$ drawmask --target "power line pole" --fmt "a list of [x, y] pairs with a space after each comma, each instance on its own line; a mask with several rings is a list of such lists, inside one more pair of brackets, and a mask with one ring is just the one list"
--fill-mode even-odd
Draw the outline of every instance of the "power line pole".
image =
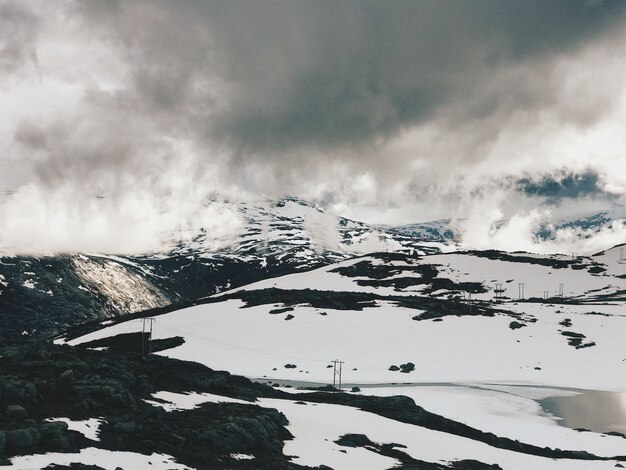
[[[341, 390], [342, 378], [342, 365], [345, 361], [334, 360], [333, 363], [333, 391], [340, 390]], [[338, 386], [337, 388], [337, 384], [338, 382]]]
[[472, 305], [472, 296], [471, 292], [468, 292], [464, 291], [464, 300], [466, 301], [464, 305], [465, 305], [466, 312], [467, 310], [471, 315]]
[[544, 300], [547, 300], [549, 296], [549, 291], [543, 291], [543, 296]]
[[[142, 318], [142, 355], [146, 354], [145, 353], [145, 335], [147, 331], [149, 334], [148, 349], [148, 353], [152, 353], [152, 341], [153, 323], [157, 320], [151, 316], [146, 318]], [[146, 323], [148, 323], [148, 329], [146, 329]]]
[[525, 283], [518, 283], [518, 296], [519, 300], [523, 300], [525, 296], [524, 290], [525, 286]]
[[502, 295], [505, 291], [506, 290], [502, 288], [502, 284], [497, 283], [496, 282], [494, 291], [495, 295], [495, 298], [496, 302], [502, 299], [503, 297], [503, 295]]
[[559, 297], [563, 298], [564, 296], [564, 284], [559, 284]]
[[624, 263], [624, 247], [620, 248], [620, 252], [619, 263]]

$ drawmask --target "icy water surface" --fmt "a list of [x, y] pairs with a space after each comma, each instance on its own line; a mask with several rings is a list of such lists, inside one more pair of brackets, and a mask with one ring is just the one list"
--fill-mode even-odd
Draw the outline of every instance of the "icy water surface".
[[561, 425], [574, 429], [585, 429], [597, 432], [615, 432], [626, 434], [626, 393], [622, 392], [588, 391], [580, 391], [582, 393], [572, 396], [549, 397], [538, 401], [545, 411], [557, 417], [557, 422]]

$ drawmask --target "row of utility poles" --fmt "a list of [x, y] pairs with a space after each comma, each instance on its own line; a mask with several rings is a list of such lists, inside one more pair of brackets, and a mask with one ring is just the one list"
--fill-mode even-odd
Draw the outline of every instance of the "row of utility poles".
[[[503, 295], [506, 290], [501, 283], [496, 283], [493, 290], [494, 294], [494, 299], [496, 302], [504, 299], [504, 295]], [[525, 300], [525, 283], [521, 282], [518, 285], [518, 300]], [[560, 283], [558, 288], [558, 292], [557, 297], [561, 298], [565, 298], [565, 292], [564, 288], [565, 284]], [[543, 291], [543, 300], [550, 298], [550, 291]], [[465, 300], [471, 301], [471, 294], [468, 294]]]

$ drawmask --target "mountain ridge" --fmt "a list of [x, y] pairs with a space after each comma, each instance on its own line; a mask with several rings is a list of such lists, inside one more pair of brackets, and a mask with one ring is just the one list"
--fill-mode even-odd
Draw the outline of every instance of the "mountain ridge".
[[439, 252], [442, 245], [326, 213], [316, 206], [296, 198], [282, 198], [269, 205], [240, 205], [239, 210], [245, 223], [237, 236], [215, 249], [205, 230], [201, 230], [189, 237], [169, 240], [174, 247], [168, 252], [133, 256], [77, 253], [52, 256], [18, 256], [0, 257], [0, 337], [17, 339], [21, 337], [53, 335], [71, 326], [95, 319], [103, 319], [211, 295], [226, 289], [274, 276], [316, 268], [369, 251], [384, 250], [423, 253]]

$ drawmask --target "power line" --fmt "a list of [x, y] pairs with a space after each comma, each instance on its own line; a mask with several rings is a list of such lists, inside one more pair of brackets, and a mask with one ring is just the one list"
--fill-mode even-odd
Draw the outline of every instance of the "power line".
[[183, 336], [195, 338], [199, 340], [202, 340], [236, 349], [274, 357], [278, 357], [288, 359], [295, 359], [323, 363], [327, 364], [332, 361], [295, 356], [277, 354], [246, 347], [240, 346], [208, 337], [199, 335], [178, 329], [177, 328], [160, 324], [160, 330], [164, 330], [179, 334]]
[[[345, 361], [334, 360], [333, 362], [332, 360], [333, 366], [333, 391], [341, 390], [342, 378], [342, 366], [344, 362]], [[337, 378], [338, 380], [338, 387], [336, 386], [337, 384]]]

